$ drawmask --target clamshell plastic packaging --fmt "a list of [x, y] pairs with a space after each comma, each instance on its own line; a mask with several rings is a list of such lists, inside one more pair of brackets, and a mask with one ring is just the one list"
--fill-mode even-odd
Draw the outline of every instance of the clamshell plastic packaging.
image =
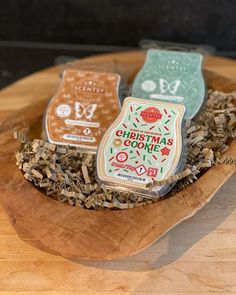
[[44, 128], [46, 139], [51, 143], [76, 146], [80, 148], [81, 152], [92, 153], [96, 153], [100, 141], [104, 133], [113, 122], [119, 113], [123, 94], [120, 89], [124, 89], [121, 82], [121, 75], [114, 71], [112, 64], [108, 64], [100, 65], [84, 63], [78, 63], [72, 66], [68, 66], [63, 72], [60, 86], [57, 92], [49, 103], [44, 116]]
[[182, 129], [185, 110], [185, 106], [179, 104], [128, 97], [125, 100], [121, 112], [115, 121], [109, 128], [103, 137], [97, 155], [97, 168], [98, 178], [109, 187], [115, 187], [119, 190], [137, 193], [144, 195], [161, 196], [167, 193], [170, 189], [172, 185], [167, 185], [156, 188], [150, 191], [148, 184], [152, 183], [152, 179], [159, 180], [166, 179], [179, 171], [181, 167], [183, 152], [183, 142]]
[[206, 94], [206, 89], [202, 72], [202, 57], [201, 53], [183, 52], [172, 51], [153, 49], [147, 51], [145, 63], [137, 75], [133, 83], [132, 90], [132, 96], [147, 99], [168, 101], [183, 104], [186, 108], [185, 119], [191, 119], [197, 115], [201, 108], [205, 100]]

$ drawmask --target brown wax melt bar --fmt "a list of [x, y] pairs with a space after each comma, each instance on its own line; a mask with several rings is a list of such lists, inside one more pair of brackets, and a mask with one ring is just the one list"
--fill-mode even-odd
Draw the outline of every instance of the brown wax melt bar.
[[61, 84], [58, 91], [49, 104], [46, 112], [45, 123], [46, 134], [50, 143], [61, 144], [76, 146], [80, 147], [83, 151], [96, 153], [97, 147], [105, 131], [113, 122], [119, 113], [120, 107], [119, 93], [120, 77], [118, 74], [101, 72], [70, 70], [64, 72]]

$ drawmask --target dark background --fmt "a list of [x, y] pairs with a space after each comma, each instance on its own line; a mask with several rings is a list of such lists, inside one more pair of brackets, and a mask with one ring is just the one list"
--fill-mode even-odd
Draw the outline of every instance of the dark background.
[[96, 0], [0, 0], [0, 88], [25, 75], [64, 60], [63, 56], [80, 57], [93, 54], [137, 48], [141, 39], [148, 38], [159, 40], [193, 44], [208, 44], [214, 47], [217, 54], [234, 58], [236, 54], [236, 1], [210, 0], [191, 0], [187, 1], [167, 0]]

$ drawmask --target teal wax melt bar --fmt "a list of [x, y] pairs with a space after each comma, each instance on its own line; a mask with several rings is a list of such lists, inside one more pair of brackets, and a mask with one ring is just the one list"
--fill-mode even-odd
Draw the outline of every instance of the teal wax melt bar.
[[147, 55], [144, 65], [135, 78], [132, 89], [132, 96], [142, 98], [154, 100], [161, 100], [183, 104], [186, 108], [185, 119], [191, 119], [198, 113], [204, 101], [206, 92], [204, 80], [202, 73], [202, 55], [198, 53], [192, 53], [151, 49], [147, 51]]

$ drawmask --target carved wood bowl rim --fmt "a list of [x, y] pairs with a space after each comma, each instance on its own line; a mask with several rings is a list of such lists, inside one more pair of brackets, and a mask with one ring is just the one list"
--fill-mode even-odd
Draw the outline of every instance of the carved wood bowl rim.
[[[25, 179], [15, 164], [15, 153], [20, 147], [20, 143], [13, 139], [13, 130], [31, 127], [30, 131], [34, 130], [34, 124], [40, 120], [47, 101], [39, 101], [16, 112], [4, 121], [0, 128], [0, 144], [1, 148], [0, 159], [0, 201], [18, 234], [26, 242], [42, 250], [69, 258], [94, 259], [110, 260], [132, 255], [144, 249], [156, 241], [166, 232], [183, 220], [193, 215], [209, 201], [223, 184], [234, 172], [234, 167], [223, 165], [212, 167], [190, 186], [173, 196], [156, 203], [137, 208], [126, 210], [117, 210], [101, 211], [82, 209], [63, 204], [45, 195]], [[206, 72], [206, 76], [208, 87], [228, 92], [236, 89], [236, 85], [228, 79], [210, 72]], [[233, 140], [227, 153], [232, 156], [236, 156], [236, 142]], [[127, 53], [128, 60], [131, 53]]]

